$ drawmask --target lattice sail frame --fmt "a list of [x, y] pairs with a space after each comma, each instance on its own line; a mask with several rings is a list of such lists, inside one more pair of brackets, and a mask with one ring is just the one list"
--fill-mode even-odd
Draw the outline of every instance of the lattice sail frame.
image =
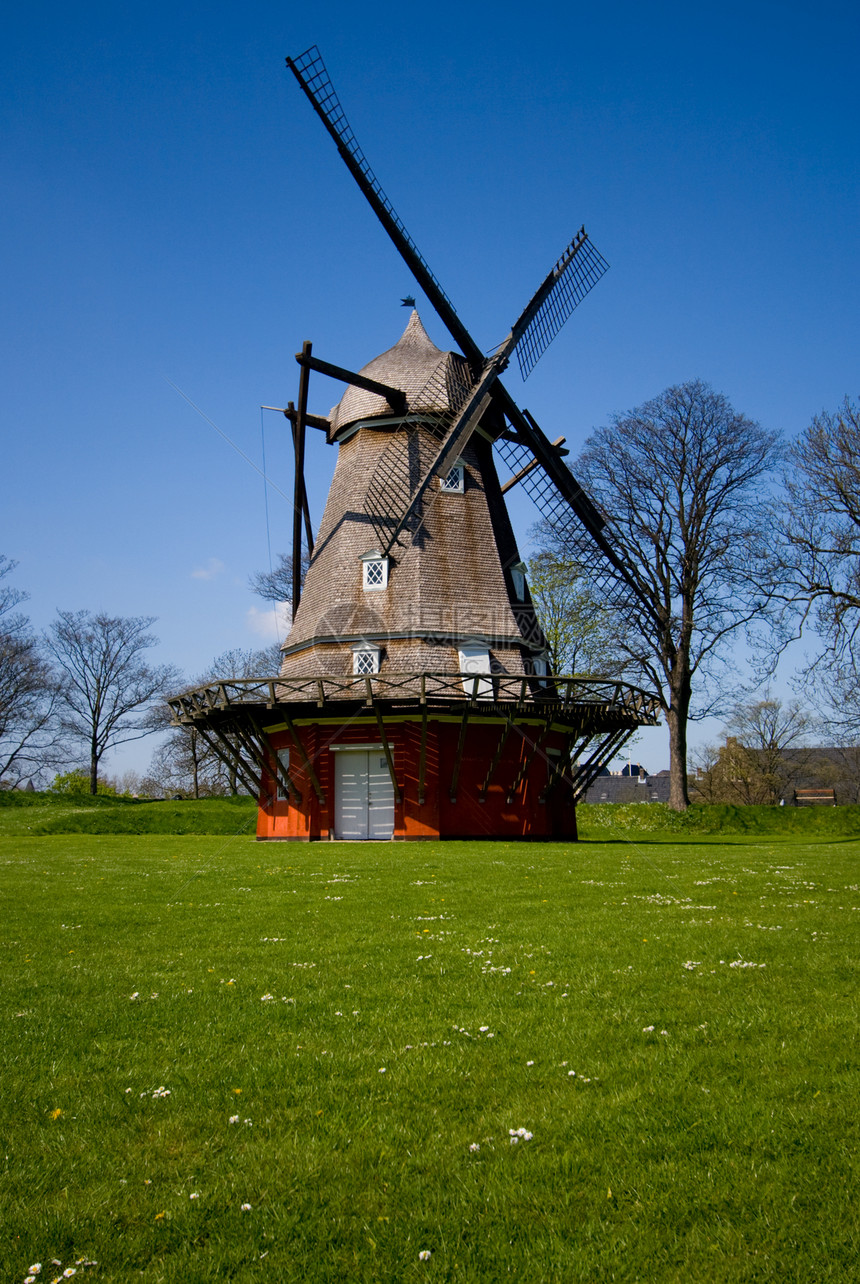
[[[571, 558], [582, 570], [592, 588], [599, 592], [607, 606], [615, 609], [632, 610], [637, 602], [632, 588], [620, 583], [615, 570], [609, 565], [605, 551], [599, 546], [587, 528], [573, 516], [569, 501], [558, 490], [547, 474], [539, 467], [535, 467], [518, 482], [544, 520], [550, 525]], [[503, 436], [494, 441], [494, 450], [512, 475], [525, 470], [533, 461], [533, 456], [528, 446]]]
[[609, 264], [590, 241], [583, 227], [557, 262], [550, 275], [555, 278], [554, 284], [517, 344], [516, 353], [522, 379], [526, 380], [540, 358], [579, 304], [607, 271]]
[[319, 112], [329, 123], [336, 134], [340, 145], [358, 168], [417, 259], [452, 312], [456, 313], [453, 305], [409, 234], [371, 168], [353, 132], [318, 48], [315, 44], [297, 58], [286, 60], [296, 76], [307, 86], [308, 94], [318, 107]]
[[[355, 167], [408, 250], [425, 275], [424, 287], [437, 294], [434, 305], [441, 301], [449, 317], [458, 320], [457, 330], [463, 328], [452, 303], [416, 245], [375, 175], [356, 138], [317, 46], [313, 46], [296, 58], [288, 58], [287, 63], [333, 136], [351, 167]], [[548, 292], [534, 318], [518, 341], [517, 356], [522, 378], [526, 379], [546, 349], [578, 305], [608, 269], [609, 264], [590, 241], [583, 226], [555, 264], [544, 285]], [[468, 359], [474, 362], [475, 352], [467, 352]], [[461, 342], [464, 335], [454, 335]]]
[[[313, 46], [298, 57], [286, 61], [338, 148], [342, 157], [421, 286], [466, 357], [476, 378], [485, 358], [460, 319], [454, 307], [383, 190], [354, 135], [317, 46]], [[523, 487], [544, 518], [563, 534], [566, 547], [610, 606], [648, 610], [630, 575], [622, 571], [619, 583], [619, 560], [606, 539], [592, 530], [588, 514], [580, 513], [578, 503], [539, 465], [522, 480]], [[609, 266], [589, 240], [583, 227], [561, 256], [532, 301], [538, 305], [532, 314], [523, 313], [523, 330], [516, 335], [518, 363], [524, 380], [570, 315]], [[516, 441], [497, 440], [498, 453], [515, 474], [537, 457], [529, 439], [531, 432], [522, 413], [497, 380], [496, 389], [507, 416], [513, 421]], [[384, 532], [393, 530], [392, 515], [404, 512], [400, 502], [386, 514], [381, 496], [387, 484], [397, 488], [391, 475], [368, 500], [368, 513], [381, 539]], [[405, 435], [392, 448], [391, 463], [408, 442]], [[550, 446], [538, 429], [540, 454]], [[604, 525], [586, 496], [586, 509]], [[420, 513], [414, 513], [410, 524], [420, 525]], [[425, 490], [425, 504], [434, 492]]]

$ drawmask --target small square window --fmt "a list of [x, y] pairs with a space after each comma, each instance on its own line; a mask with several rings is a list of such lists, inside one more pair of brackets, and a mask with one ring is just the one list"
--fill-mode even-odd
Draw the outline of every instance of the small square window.
[[465, 470], [464, 465], [460, 462], [456, 462], [445, 477], [440, 477], [440, 490], [447, 493], [464, 493], [464, 488]]
[[459, 648], [458, 655], [464, 690], [470, 697], [491, 698], [493, 694], [493, 684], [491, 678], [481, 676], [477, 683], [472, 675], [490, 675], [491, 671], [490, 653], [486, 645], [471, 645], [467, 644]]
[[358, 676], [379, 673], [379, 650], [374, 648], [365, 648], [353, 650], [353, 673]]
[[387, 588], [388, 580], [388, 567], [389, 559], [375, 554], [365, 554], [362, 559], [363, 589], [371, 591], [381, 591]]

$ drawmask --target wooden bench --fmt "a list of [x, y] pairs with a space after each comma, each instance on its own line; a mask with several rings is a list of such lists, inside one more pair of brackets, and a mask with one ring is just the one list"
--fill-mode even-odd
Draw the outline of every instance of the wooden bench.
[[836, 789], [828, 788], [808, 788], [795, 790], [793, 797], [793, 803], [795, 807], [820, 805], [827, 806], [837, 806]]

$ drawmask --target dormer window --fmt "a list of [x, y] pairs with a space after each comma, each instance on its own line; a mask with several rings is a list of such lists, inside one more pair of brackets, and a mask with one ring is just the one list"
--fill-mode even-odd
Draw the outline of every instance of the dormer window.
[[457, 460], [446, 475], [439, 478], [440, 490], [446, 493], [463, 493], [465, 488], [465, 466], [461, 460]]
[[363, 643], [353, 646], [353, 674], [359, 676], [379, 673], [380, 657], [380, 649], [370, 644]]
[[[491, 678], [491, 666], [489, 650], [486, 644], [463, 644], [458, 651], [458, 655], [464, 690], [468, 696], [481, 699], [492, 698], [493, 686]], [[482, 676], [476, 681], [474, 675], [488, 675]]]
[[389, 559], [381, 555], [378, 551], [374, 550], [363, 555], [361, 559], [362, 565], [362, 579], [363, 589], [367, 591], [382, 591], [387, 588], [388, 582]]
[[525, 598], [526, 574], [527, 568], [525, 562], [519, 561], [511, 565], [510, 569], [515, 596], [518, 601], [523, 601]]

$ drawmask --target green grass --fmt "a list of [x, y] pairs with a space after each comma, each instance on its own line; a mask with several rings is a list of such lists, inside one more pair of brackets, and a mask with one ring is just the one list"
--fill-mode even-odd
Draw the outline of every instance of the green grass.
[[[0, 838], [3, 1060], [2, 1279], [23, 1281], [28, 1264], [41, 1261], [46, 1281], [81, 1256], [99, 1261], [76, 1276], [101, 1281], [552, 1281], [849, 1281], [858, 1279], [857, 1148], [857, 941], [860, 912], [860, 843], [855, 839], [661, 834], [620, 841], [541, 845], [508, 843], [261, 845], [246, 837], [11, 835]], [[534, 1135], [512, 1146], [508, 1131], [520, 1127]]]
[[577, 810], [580, 836], [591, 838], [615, 838], [638, 834], [690, 836], [739, 834], [807, 837], [860, 836], [860, 805], [801, 808], [757, 805], [743, 806], [727, 804], [693, 805], [684, 813], [673, 812], [666, 804], [645, 803], [641, 804], [582, 804]]
[[[0, 833], [41, 835], [66, 833], [119, 834], [210, 834], [229, 835], [255, 832], [256, 806], [251, 797], [219, 797], [197, 800], [148, 802], [122, 797], [0, 791]], [[582, 837], [627, 841], [636, 834], [657, 836], [733, 834], [860, 837], [860, 806], [802, 808], [757, 806], [697, 805], [680, 815], [663, 804], [582, 804], [578, 809], [578, 821]]]
[[255, 832], [257, 809], [254, 800], [249, 797], [220, 797], [198, 800], [146, 802], [130, 798], [101, 795], [70, 795], [16, 791], [0, 791], [0, 835], [99, 834], [211, 834], [230, 835]]

